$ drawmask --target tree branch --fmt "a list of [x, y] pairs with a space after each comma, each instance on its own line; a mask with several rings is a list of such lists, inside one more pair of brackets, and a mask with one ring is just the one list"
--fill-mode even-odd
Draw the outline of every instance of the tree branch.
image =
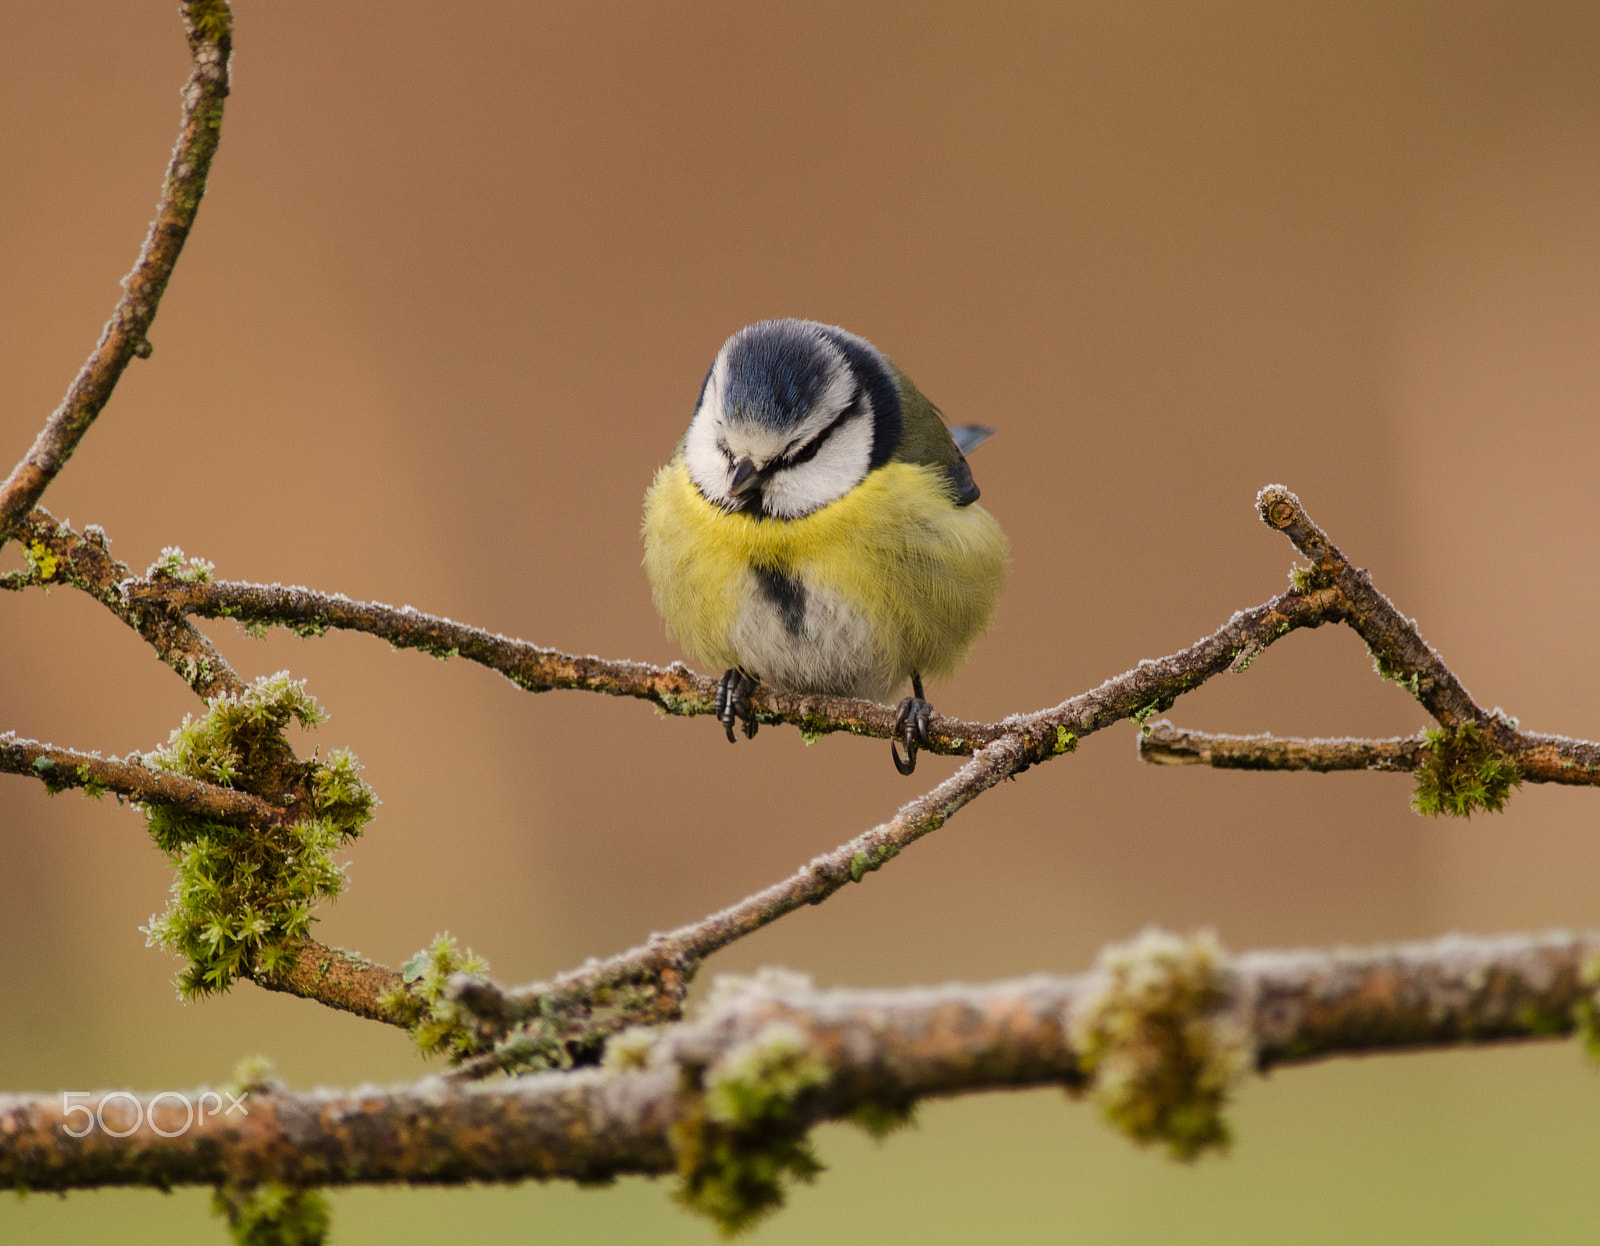
[[123, 282], [124, 292], [102, 332], [99, 342], [32, 446], [0, 488], [0, 547], [4, 544], [66, 462], [109, 399], [127, 364], [134, 356], [147, 357], [152, 350], [147, 334], [197, 213], [220, 136], [223, 102], [228, 93], [233, 18], [224, 0], [184, 0], [181, 13], [193, 60], [185, 87], [181, 128], [167, 170], [160, 200], [136, 264]]
[[[1148, 733], [1139, 740], [1139, 757], [1148, 764], [1203, 765], [1227, 769], [1338, 771], [1343, 770], [1413, 772], [1431, 756], [1430, 741], [1422, 734], [1384, 739], [1278, 737], [1268, 734], [1249, 736], [1208, 733], [1179, 728], [1164, 719], [1149, 725]], [[1600, 744], [1557, 736], [1513, 731], [1502, 749], [1526, 781], [1575, 785], [1600, 785]]]
[[628, 1026], [674, 1020], [680, 1015], [688, 987], [705, 957], [804, 905], [820, 903], [849, 883], [860, 881], [918, 839], [943, 825], [962, 806], [1026, 765], [1026, 750], [1020, 740], [1006, 738], [982, 750], [943, 783], [902, 807], [894, 818], [813, 859], [787, 878], [705, 918], [665, 934], [654, 935], [643, 945], [559, 976], [556, 980], [504, 991], [478, 979], [464, 983], [456, 998], [476, 1020], [480, 1043], [499, 1043], [491, 1052], [466, 1060], [448, 1077], [465, 1080], [531, 1064], [579, 1062], [596, 1056], [606, 1036]]
[[[716, 680], [697, 674], [679, 662], [666, 667], [565, 653], [416, 610], [289, 586], [223, 581], [196, 583], [131, 579], [121, 586], [126, 603], [167, 608], [174, 616], [192, 615], [291, 628], [307, 636], [333, 629], [357, 631], [383, 638], [396, 648], [416, 649], [441, 659], [459, 656], [500, 673], [517, 686], [531, 692], [574, 689], [648, 700], [668, 714], [688, 716], [713, 714]], [[893, 735], [893, 710], [868, 701], [814, 694], [784, 693], [762, 684], [752, 696], [761, 722], [788, 723], [819, 734], [840, 731], [887, 738]], [[1005, 734], [997, 724], [969, 723], [935, 716], [935, 753], [966, 753]]]
[[398, 972], [355, 953], [307, 938], [294, 945], [292, 961], [273, 972], [251, 966], [246, 975], [260, 987], [315, 1001], [331, 1008], [407, 1029], [407, 1022], [384, 1002], [384, 997], [404, 986], [403, 976]]
[[[328, 629], [354, 630], [382, 637], [398, 648], [415, 648], [439, 657], [460, 656], [495, 670], [529, 692], [574, 689], [649, 700], [667, 714], [687, 716], [713, 714], [716, 680], [693, 672], [679, 662], [667, 667], [562, 653], [406, 607], [399, 608], [296, 587], [223, 581], [195, 582], [130, 579], [120, 587], [129, 606], [164, 606], [174, 613], [290, 627], [313, 635]], [[1244, 660], [1244, 664], [1293, 629], [1318, 626], [1337, 617], [1343, 599], [1329, 590], [1295, 590], [1235, 616], [1213, 635], [1165, 659], [1150, 661], [1056, 707], [991, 723], [962, 721], [935, 714], [931, 729], [931, 752], [957, 756], [1012, 736], [1050, 745], [1045, 755], [1054, 755], [1058, 731], [1080, 738], [1121, 719], [1168, 706], [1176, 697]], [[761, 683], [750, 696], [761, 722], [787, 723], [814, 735], [840, 731], [881, 738], [893, 738], [895, 709], [852, 698], [783, 692]]]
[[111, 556], [105, 531], [91, 524], [80, 537], [66, 522], [57, 522], [46, 509], [36, 508], [22, 520], [17, 532], [28, 553], [28, 571], [0, 577], [0, 588], [18, 589], [63, 584], [89, 594], [145, 639], [164, 662], [175, 670], [205, 700], [220, 694], [243, 695], [246, 684], [204, 635], [186, 620], [157, 607], [128, 603], [121, 595], [119, 584], [130, 577], [130, 567]]
[[[463, 1086], [428, 1079], [406, 1088], [294, 1094], [275, 1086], [249, 1096], [243, 1114], [214, 1115], [185, 1129], [183, 1095], [141, 1097], [142, 1125], [121, 1139], [97, 1128], [76, 1139], [82, 1120], [66, 1113], [59, 1096], [0, 1096], [0, 1185], [39, 1190], [280, 1180], [304, 1186], [383, 1182], [450, 1183], [560, 1178], [593, 1181], [619, 1174], [682, 1171], [694, 1130], [706, 1128], [709, 1099], [764, 1049], [787, 1054], [794, 1076], [779, 1133], [876, 1110], [901, 1112], [918, 1099], [1002, 1087], [1061, 1085], [1099, 1095], [1096, 1065], [1084, 1043], [1085, 1025], [1117, 988], [1112, 957], [1092, 974], [923, 990], [818, 992], [792, 982], [755, 981], [726, 990], [707, 1015], [640, 1043], [620, 1065]], [[1146, 1015], [1143, 1024], [1233, 1032], [1259, 1070], [1346, 1054], [1552, 1038], [1572, 1032], [1574, 1011], [1588, 1006], [1600, 935], [1553, 934], [1434, 942], [1365, 951], [1260, 952], [1216, 964], [1217, 998], [1189, 1015]], [[104, 1112], [119, 1132], [134, 1122], [133, 1106], [120, 1096]], [[758, 1122], [734, 1120], [726, 1129], [759, 1133]]]
[[52, 792], [70, 788], [84, 788], [94, 797], [107, 790], [142, 804], [168, 804], [221, 823], [239, 826], [256, 826], [266, 823], [284, 824], [291, 819], [287, 809], [252, 794], [147, 767], [137, 756], [126, 761], [50, 745], [0, 732], [0, 771], [29, 776], [42, 780]]

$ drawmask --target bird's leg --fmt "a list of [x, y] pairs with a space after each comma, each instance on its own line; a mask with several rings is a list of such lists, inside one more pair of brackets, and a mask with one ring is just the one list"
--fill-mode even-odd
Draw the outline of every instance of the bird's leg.
[[749, 694], [755, 687], [757, 681], [736, 668], [730, 668], [719, 678], [714, 704], [716, 716], [725, 728], [729, 742], [735, 742], [734, 729], [737, 720], [743, 719], [743, 732], [747, 738], [752, 738], [758, 730], [758, 724]]
[[[908, 776], [914, 772], [919, 747], [931, 747], [929, 732], [932, 708], [925, 698], [920, 673], [912, 672], [913, 695], [902, 700], [898, 707], [894, 724], [896, 736], [891, 738], [891, 752], [896, 769], [901, 775]], [[898, 739], [903, 739], [906, 746], [906, 758], [902, 760], [898, 748]]]

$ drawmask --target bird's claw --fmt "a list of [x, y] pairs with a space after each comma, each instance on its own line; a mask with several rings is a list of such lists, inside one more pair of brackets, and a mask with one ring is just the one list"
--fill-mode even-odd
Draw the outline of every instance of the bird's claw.
[[752, 738], [758, 730], [758, 724], [749, 694], [756, 687], [756, 681], [736, 668], [726, 670], [718, 682], [714, 704], [716, 716], [725, 728], [729, 743], [735, 742], [734, 728], [737, 721], [742, 720], [742, 730], [747, 738]]
[[[897, 771], [905, 777], [914, 773], [919, 747], [931, 747], [930, 730], [932, 707], [920, 694], [922, 689], [918, 686], [916, 695], [904, 699], [899, 704], [894, 723], [894, 735], [891, 739], [891, 753]], [[898, 746], [902, 739], [906, 747], [906, 757], [902, 760]]]

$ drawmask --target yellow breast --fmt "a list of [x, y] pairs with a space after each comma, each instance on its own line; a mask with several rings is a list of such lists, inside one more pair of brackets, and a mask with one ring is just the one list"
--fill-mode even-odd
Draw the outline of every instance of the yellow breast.
[[[1007, 561], [1007, 541], [997, 521], [979, 506], [955, 507], [939, 468], [894, 461], [876, 470], [843, 497], [800, 519], [787, 520], [728, 514], [705, 500], [677, 456], [658, 473], [645, 498], [645, 566], [659, 611], [688, 654], [709, 669], [742, 668], [771, 682], [771, 677], [751, 667], [747, 614], [756, 598], [755, 567], [794, 578], [820, 600], [836, 602], [867, 620], [862, 633], [870, 638], [854, 692], [879, 698], [914, 671], [934, 677], [953, 670], [993, 616]], [[805, 681], [790, 675], [785, 683], [797, 685]]]

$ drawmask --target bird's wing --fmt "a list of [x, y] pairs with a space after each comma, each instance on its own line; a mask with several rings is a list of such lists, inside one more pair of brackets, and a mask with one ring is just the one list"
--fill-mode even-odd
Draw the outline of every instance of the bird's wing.
[[[956, 434], [965, 434], [977, 426], [960, 426], [954, 434], [946, 425], [938, 408], [922, 394], [904, 373], [891, 363], [901, 398], [903, 427], [900, 445], [893, 456], [895, 460], [937, 466], [943, 469], [949, 479], [956, 504], [964, 507], [976, 501], [981, 494], [963, 454], [965, 447]], [[980, 436], [967, 444], [975, 445], [984, 438]]]

